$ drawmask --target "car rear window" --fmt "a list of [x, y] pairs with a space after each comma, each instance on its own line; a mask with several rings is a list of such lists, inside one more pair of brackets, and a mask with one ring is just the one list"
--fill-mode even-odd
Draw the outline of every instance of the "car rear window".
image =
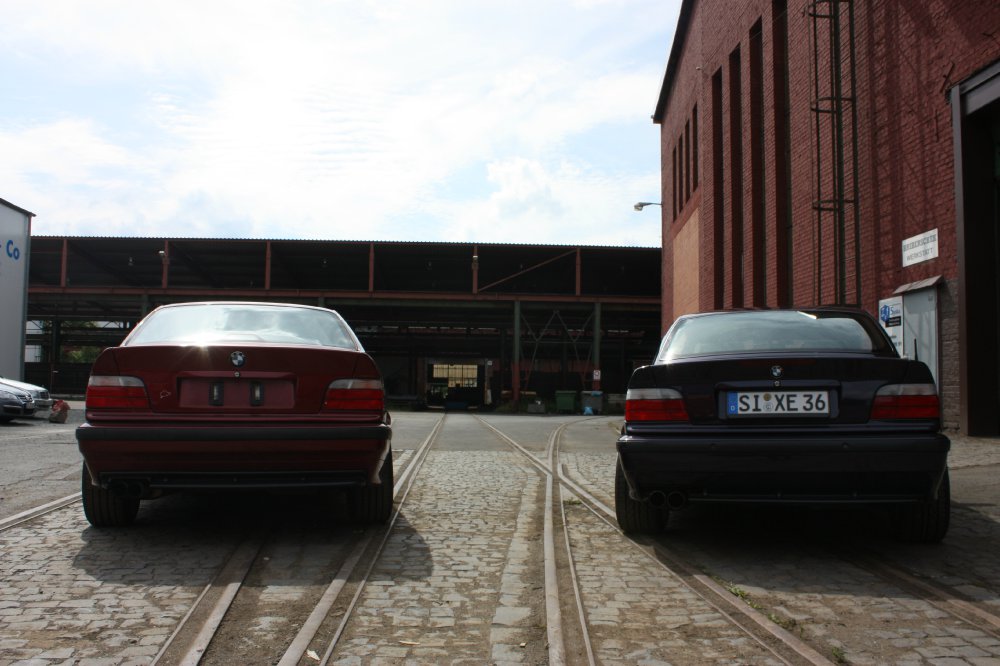
[[334, 312], [320, 309], [257, 305], [221, 304], [193, 304], [188, 306], [168, 307], [157, 310], [147, 316], [124, 342], [123, 346], [166, 344], [261, 343], [325, 346], [358, 350], [356, 341], [343, 319]]
[[869, 323], [859, 316], [838, 312], [786, 311], [763, 312], [730, 312], [680, 318], [669, 330], [658, 355], [658, 361], [662, 362], [685, 357], [735, 353], [815, 351], [862, 352], [885, 354], [893, 353], [888, 341], [877, 331], [872, 329], [876, 324]]

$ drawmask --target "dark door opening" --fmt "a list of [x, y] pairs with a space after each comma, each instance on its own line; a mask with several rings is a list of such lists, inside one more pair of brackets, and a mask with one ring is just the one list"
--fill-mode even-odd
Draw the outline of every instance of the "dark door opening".
[[1000, 435], [1000, 288], [1000, 139], [1000, 61], [953, 89], [952, 102], [955, 145], [956, 215], [958, 244], [960, 427], [968, 435]]
[[428, 364], [426, 404], [430, 407], [435, 407], [453, 410], [478, 409], [483, 403], [484, 392], [482, 386], [483, 366], [475, 363], [447, 363], [435, 361]]

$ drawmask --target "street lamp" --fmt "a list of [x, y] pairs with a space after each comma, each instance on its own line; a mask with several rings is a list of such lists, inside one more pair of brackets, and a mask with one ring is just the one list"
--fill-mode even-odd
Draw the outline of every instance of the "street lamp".
[[662, 208], [662, 204], [658, 202], [637, 202], [634, 206], [634, 210], [641, 212], [644, 207], [652, 205], [661, 206]]

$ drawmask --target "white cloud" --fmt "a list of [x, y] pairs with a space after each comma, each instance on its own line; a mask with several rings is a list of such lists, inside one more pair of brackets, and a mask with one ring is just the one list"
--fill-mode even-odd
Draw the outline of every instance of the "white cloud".
[[644, 191], [659, 187], [657, 175], [633, 177], [610, 177], [569, 162], [560, 163], [550, 169], [539, 162], [517, 158], [489, 165], [490, 180], [496, 189], [487, 199], [449, 205], [435, 212], [440, 219], [448, 220], [445, 237], [487, 242], [586, 244], [632, 246], [658, 246], [661, 241], [659, 215], [639, 215], [632, 209], [633, 200], [624, 206], [618, 195], [623, 191]]
[[[35, 233], [125, 234], [187, 236], [348, 238], [637, 244], [659, 243], [659, 219], [629, 217], [633, 201], [659, 192], [657, 132], [649, 121], [677, 10], [651, 0], [559, 2], [398, 2], [148, 2], [50, 2], [12, 7], [1, 45], [42, 82], [63, 82], [131, 95], [132, 105], [119, 105], [115, 119], [86, 114], [102, 105], [83, 99], [53, 102], [55, 121], [41, 121], [27, 110], [0, 111], [0, 150], [14, 158], [0, 168], [5, 190], [0, 196], [36, 212]], [[620, 151], [643, 164], [627, 169], [595, 163], [573, 151], [573, 139], [596, 132], [616, 133], [627, 124], [645, 125], [645, 144], [623, 144]], [[479, 174], [480, 181], [464, 192], [454, 179], [457, 174]]]

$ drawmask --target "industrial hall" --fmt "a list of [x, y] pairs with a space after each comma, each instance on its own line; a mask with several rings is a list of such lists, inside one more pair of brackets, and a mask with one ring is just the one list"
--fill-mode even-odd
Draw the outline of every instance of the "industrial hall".
[[104, 347], [117, 345], [146, 313], [160, 305], [186, 301], [235, 300], [297, 303], [327, 307], [343, 314], [381, 370], [390, 404], [417, 408], [506, 409], [521, 411], [597, 411], [619, 409], [631, 370], [652, 360], [660, 342], [661, 249], [655, 248], [454, 243], [33, 236], [30, 244], [25, 379], [59, 394], [84, 394], [93, 357]]
[[652, 121], [659, 125], [661, 146], [664, 326], [683, 313], [724, 308], [855, 304], [876, 315], [902, 355], [926, 362], [934, 375], [941, 398], [943, 427], [970, 435], [1000, 434], [1000, 237], [1000, 4], [992, 0], [911, 2], [830, 0], [684, 0]]

